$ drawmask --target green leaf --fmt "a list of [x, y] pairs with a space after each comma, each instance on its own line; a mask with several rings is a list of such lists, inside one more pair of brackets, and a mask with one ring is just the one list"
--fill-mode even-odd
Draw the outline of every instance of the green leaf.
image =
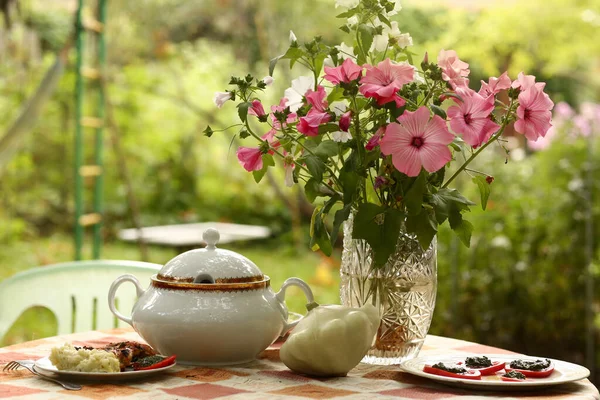
[[263, 154], [262, 157], [263, 163], [263, 167], [262, 169], [257, 171], [253, 171], [253, 176], [255, 180], [256, 183], [259, 183], [262, 179], [266, 173], [269, 167], [275, 165], [273, 158], [270, 154]]
[[375, 266], [383, 266], [387, 261], [389, 257], [395, 250], [400, 230], [404, 215], [401, 211], [376, 205], [371, 203], [363, 203], [359, 207], [354, 220], [353, 227], [353, 238], [366, 240], [373, 250], [373, 258]]
[[350, 30], [348, 26], [347, 25], [343, 25], [339, 27], [339, 29], [346, 33], [350, 33]]
[[485, 177], [481, 176], [476, 176], [473, 178], [473, 182], [476, 183], [479, 188], [480, 193], [481, 197], [481, 206], [483, 210], [485, 210], [487, 206], [488, 199], [491, 191], [490, 186]]
[[297, 60], [301, 58], [305, 55], [305, 53], [301, 48], [297, 47], [290, 47], [287, 51], [282, 57], [284, 59], [289, 59], [290, 61], [290, 69], [291, 69]]
[[283, 56], [284, 55], [280, 55], [271, 59], [269, 63], [269, 76], [273, 76], [274, 70], [280, 58], [281, 59]]
[[358, 7], [354, 7], [354, 8], [348, 10], [348, 11], [341, 13], [336, 16], [336, 18], [349, 18], [353, 16], [358, 13], [359, 10]]
[[332, 246], [330, 240], [330, 238], [325, 225], [324, 220], [327, 215], [322, 212], [324, 207], [316, 207], [313, 213], [311, 220], [310, 234], [311, 236], [310, 246], [313, 251], [321, 250], [325, 255], [330, 256], [332, 252]]
[[239, 118], [242, 122], [246, 122], [248, 113], [248, 109], [253, 105], [249, 102], [242, 102], [237, 105]]
[[326, 160], [329, 158], [338, 154], [338, 144], [331, 140], [325, 140], [320, 143], [313, 151], [316, 155]]
[[323, 173], [325, 172], [326, 168], [324, 162], [318, 156], [308, 155], [304, 160], [307, 167], [312, 177], [318, 181], [322, 181], [323, 177]]
[[344, 97], [344, 89], [340, 86], [334, 86], [334, 87], [327, 97], [327, 101], [329, 105], [333, 102], [340, 100]]
[[339, 176], [343, 191], [343, 200], [344, 204], [348, 205], [352, 203], [354, 199], [358, 189], [359, 177], [353, 170], [348, 168], [345, 165], [340, 172], [340, 176]]
[[351, 210], [351, 204], [346, 204], [343, 208], [336, 211], [334, 219], [333, 227], [331, 235], [331, 242], [332, 246], [334, 246], [340, 231], [342, 225], [348, 218], [350, 214]]
[[408, 215], [416, 215], [420, 213], [422, 209], [423, 196], [425, 192], [427, 180], [424, 170], [419, 175], [408, 191], [404, 199]]
[[384, 13], [379, 13], [378, 16], [379, 20], [385, 24], [389, 27], [391, 28], [391, 24], [389, 20], [385, 15]]
[[430, 107], [434, 114], [439, 116], [443, 119], [445, 120], [447, 119], [447, 115], [445, 111], [440, 107], [432, 104]]
[[[463, 211], [469, 211], [469, 206], [475, 204], [461, 195], [456, 189], [449, 189], [445, 188], [440, 190], [431, 196], [437, 222], [441, 224], [447, 219], [448, 219], [451, 213], [459, 213]], [[458, 218], [455, 215], [454, 218]]]
[[327, 55], [323, 53], [314, 58], [313, 63], [316, 72], [319, 76], [323, 67], [324, 61]]
[[325, 196], [332, 196], [336, 194], [326, 186], [313, 178], [310, 178], [306, 183], [304, 188], [306, 197], [309, 202], [313, 203], [316, 197]]
[[373, 27], [365, 24], [361, 24], [358, 28], [359, 36], [361, 45], [360, 47], [362, 50], [359, 55], [358, 60], [358, 64], [361, 65], [366, 62], [367, 54], [371, 46], [373, 41], [374, 31]]
[[214, 132], [210, 126], [209, 124], [206, 129], [203, 132], [205, 136], [210, 137], [212, 136]]
[[434, 215], [427, 210], [423, 210], [419, 215], [408, 216], [406, 222], [406, 228], [408, 232], [416, 234], [421, 247], [426, 251], [437, 232], [437, 228], [438, 224]]
[[463, 219], [462, 215], [459, 211], [453, 210], [449, 216], [450, 227], [457, 235], [466, 247], [470, 247], [470, 241], [473, 230], [473, 225], [467, 220]]
[[321, 135], [326, 133], [335, 132], [340, 130], [339, 125], [335, 123], [325, 123], [327, 124], [323, 124], [319, 125], [318, 130], [318, 134]]

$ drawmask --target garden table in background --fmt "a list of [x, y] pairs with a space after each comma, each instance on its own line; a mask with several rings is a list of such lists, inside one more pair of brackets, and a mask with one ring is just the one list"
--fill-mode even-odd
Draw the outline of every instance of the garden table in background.
[[[343, 378], [314, 379], [292, 373], [280, 362], [278, 346], [274, 345], [264, 352], [259, 359], [249, 364], [218, 369], [211, 368], [177, 365], [161, 375], [144, 380], [109, 383], [83, 383], [82, 391], [67, 391], [55, 384], [38, 378], [23, 370], [4, 373], [0, 372], [0, 399], [10, 397], [40, 399], [92, 399], [96, 400], [109, 399], [281, 399], [299, 398], [328, 399], [335, 398], [354, 399], [443, 399], [460, 397], [509, 399], [529, 398], [600, 399], [598, 391], [587, 379], [553, 387], [539, 392], [482, 392], [450, 388], [426, 379], [404, 373], [394, 366], [373, 366], [361, 364]], [[51, 348], [68, 342], [77, 345], [103, 346], [111, 342], [130, 340], [140, 341], [140, 337], [130, 328], [105, 331], [97, 331], [59, 336], [24, 343], [0, 349], [0, 366], [12, 360], [37, 359], [48, 356]], [[504, 350], [463, 341], [429, 335], [420, 355], [471, 355], [475, 353], [498, 354], [513, 354]]]
[[121, 230], [118, 234], [119, 239], [129, 242], [137, 242], [141, 239], [148, 243], [176, 248], [178, 254], [191, 249], [205, 246], [202, 236], [203, 232], [209, 228], [214, 228], [218, 230], [220, 234], [219, 244], [225, 244], [234, 242], [266, 238], [270, 236], [271, 232], [269, 227], [218, 222], [204, 222], [202, 223], [191, 223], [148, 227], [144, 227], [138, 230], [134, 228]]

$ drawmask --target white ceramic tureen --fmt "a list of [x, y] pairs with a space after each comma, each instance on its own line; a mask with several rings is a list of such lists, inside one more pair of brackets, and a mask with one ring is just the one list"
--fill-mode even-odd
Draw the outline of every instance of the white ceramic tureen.
[[[270, 286], [270, 281], [252, 261], [235, 252], [215, 248], [220, 236], [217, 230], [209, 229], [202, 234], [207, 248], [189, 251], [172, 259], [152, 278], [150, 288], [144, 289], [134, 275], [124, 275], [116, 279], [111, 286], [108, 297], [110, 309], [116, 317], [131, 325], [147, 343], [163, 355], [176, 355], [179, 363], [201, 365], [222, 365], [243, 363], [251, 361], [278, 338], [286, 333], [299, 322], [288, 322], [288, 312], [284, 301], [286, 289], [291, 286], [300, 286], [310, 303], [314, 302], [312, 291], [305, 282], [297, 278], [290, 278], [285, 281], [279, 292], [274, 293]], [[130, 318], [123, 315], [115, 308], [115, 295], [119, 285], [128, 281], [136, 285], [138, 297]]]

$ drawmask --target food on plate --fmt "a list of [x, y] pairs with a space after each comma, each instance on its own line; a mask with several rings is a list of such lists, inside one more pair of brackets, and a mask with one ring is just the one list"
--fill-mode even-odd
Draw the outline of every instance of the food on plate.
[[519, 372], [515, 370], [512, 370], [502, 375], [501, 378], [503, 381], [518, 382], [526, 380], [526, 376], [520, 372]]
[[132, 341], [126, 341], [124, 342], [112, 343], [102, 348], [95, 348], [86, 346], [82, 347], [76, 347], [70, 344], [66, 344], [61, 347], [56, 347], [52, 349], [49, 359], [54, 366], [59, 370], [83, 372], [97, 372], [104, 373], [125, 371], [126, 369], [141, 370], [153, 369], [165, 367], [174, 363], [176, 356], [165, 357], [159, 355], [148, 345]]
[[550, 376], [554, 370], [554, 366], [552, 362], [548, 359], [540, 360], [542, 359], [532, 360], [516, 359], [518, 360], [514, 360], [505, 366], [505, 370], [508, 372], [512, 371], [516, 371], [521, 373], [527, 377], [538, 378], [542, 378]]
[[113, 353], [102, 350], [89, 348], [77, 348], [70, 344], [62, 345], [64, 346], [52, 348], [49, 359], [54, 366], [59, 370], [86, 372], [98, 372], [103, 373], [120, 372], [120, 365], [117, 356]]
[[123, 341], [125, 342], [112, 343], [101, 349], [103, 350], [114, 353], [119, 360], [122, 371], [136, 361], [143, 358], [156, 355], [156, 352], [148, 345], [132, 341]]
[[467, 368], [474, 369], [478, 370], [481, 374], [483, 376], [491, 375], [501, 370], [505, 367], [505, 363], [497, 361], [491, 361], [488, 357], [484, 356], [479, 357], [476, 356], [472, 357], [467, 357], [465, 361], [465, 365]]
[[165, 357], [158, 355], [146, 357], [136, 362], [132, 363], [133, 369], [137, 371], [140, 370], [148, 370], [166, 367], [174, 363], [176, 358], [175, 355], [169, 357]]
[[442, 376], [462, 379], [481, 380], [481, 372], [476, 369], [468, 369], [461, 365], [457, 364], [448, 365], [444, 363], [440, 362], [433, 365], [425, 365], [423, 369], [424, 372]]

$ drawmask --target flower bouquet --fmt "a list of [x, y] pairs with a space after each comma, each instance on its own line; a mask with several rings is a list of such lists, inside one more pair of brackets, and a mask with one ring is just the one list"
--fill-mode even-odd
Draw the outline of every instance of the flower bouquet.
[[[451, 185], [460, 174], [468, 174], [481, 192], [481, 206], [485, 209], [493, 179], [491, 175], [468, 168], [472, 161], [493, 143], [499, 142], [506, 127], [513, 122], [516, 131], [532, 141], [544, 136], [550, 127], [553, 103], [544, 91], [545, 84], [534, 81], [536, 77], [520, 73], [514, 81], [506, 73], [482, 83], [477, 91], [469, 87], [469, 67], [453, 50], [440, 50], [435, 62], [426, 54], [418, 65], [413, 64], [412, 38], [399, 30], [398, 23], [389, 19], [400, 10], [398, 2], [387, 0], [336, 0], [343, 11], [338, 16], [346, 21], [340, 29], [349, 34], [352, 45], [328, 46], [320, 37], [301, 43], [290, 31], [290, 46], [284, 54], [271, 60], [267, 77], [259, 81], [252, 76], [232, 77], [229, 90], [215, 94], [215, 102], [219, 108], [227, 101], [236, 101], [240, 120], [238, 137], [251, 139], [256, 145], [239, 147], [236, 154], [240, 163], [259, 182], [269, 168], [284, 167], [286, 186], [301, 185], [309, 201], [316, 203], [311, 222], [311, 247], [330, 255], [344, 221], [351, 220], [351, 238], [365, 242], [367, 255], [359, 257], [370, 265], [365, 273], [370, 276], [396, 261], [400, 242], [405, 234], [420, 245], [422, 252], [429, 248], [440, 225], [448, 221], [451, 228], [468, 247], [474, 226], [463, 217], [474, 204]], [[275, 65], [282, 60], [288, 60], [291, 67], [302, 65], [310, 74], [293, 80], [278, 104], [266, 108], [259, 96], [272, 82]], [[372, 285], [365, 297], [383, 305], [385, 300], [374, 297], [377, 285]], [[402, 330], [393, 330], [392, 337], [406, 336]], [[209, 126], [204, 133], [210, 137], [214, 132]], [[393, 284], [383, 283], [379, 292]], [[330, 215], [333, 224], [325, 224]]]

